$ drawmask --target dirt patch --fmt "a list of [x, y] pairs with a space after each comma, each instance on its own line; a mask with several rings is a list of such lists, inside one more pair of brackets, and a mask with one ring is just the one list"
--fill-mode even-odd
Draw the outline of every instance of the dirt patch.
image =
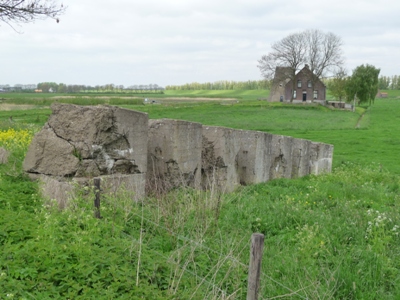
[[194, 98], [188, 97], [168, 97], [166, 98], [158, 98], [158, 100], [173, 100], [182, 101], [182, 100], [186, 101], [190, 100], [199, 101], [216, 101], [214, 100], [222, 101], [226, 100], [227, 101], [235, 101], [238, 99], [234, 98], [214, 98], [198, 97]]
[[[10, 104], [0, 104], [0, 110], [4, 111], [21, 110], [27, 110], [34, 109], [38, 108], [36, 105], [28, 105]], [[44, 108], [45, 107], [40, 107], [40, 108]]]
[[53, 96], [55, 97], [51, 97], [51, 99], [73, 99], [78, 98], [89, 99], [101, 99], [108, 100], [117, 98], [120, 99], [142, 99], [146, 98], [150, 100], [161, 101], [165, 100], [170, 101], [236, 101], [239, 99], [233, 98], [222, 98], [194, 97], [153, 97], [155, 98], [149, 97], [125, 96]]
[[92, 98], [99, 99], [104, 99], [106, 100], [118, 98], [119, 99], [140, 99], [144, 97], [140, 97], [122, 96], [123, 97], [119, 96], [55, 96], [50, 98], [51, 99], [74, 99], [78, 98], [89, 99], [94, 99]]

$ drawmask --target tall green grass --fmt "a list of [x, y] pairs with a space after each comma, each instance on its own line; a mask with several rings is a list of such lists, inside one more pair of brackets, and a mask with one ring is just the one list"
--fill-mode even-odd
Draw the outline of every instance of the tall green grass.
[[4, 216], [0, 220], [0, 297], [6, 299], [47, 299], [51, 298], [76, 299], [240, 299], [246, 298], [250, 238], [253, 231], [266, 234], [261, 276], [261, 298], [324, 299], [397, 299], [400, 295], [399, 283], [400, 219], [400, 176], [388, 173], [376, 164], [365, 166], [346, 164], [336, 168], [333, 173], [320, 176], [309, 176], [295, 180], [283, 179], [241, 188], [234, 193], [224, 195], [205, 193], [188, 189], [176, 190], [160, 198], [146, 198], [143, 204], [132, 202], [130, 196], [122, 191], [113, 196], [103, 196], [101, 203], [102, 220], [93, 218], [93, 192], [86, 188], [77, 193], [66, 210], [60, 211], [53, 204], [38, 197], [36, 183], [29, 180], [21, 173], [6, 174], [13, 164], [3, 166], [0, 181], [0, 213]]
[[[132, 105], [128, 107], [147, 111], [151, 117], [180, 117], [205, 123], [246, 129], [250, 128], [333, 143], [335, 147], [333, 174], [293, 179], [279, 179], [266, 183], [242, 187], [232, 194], [206, 193], [187, 189], [175, 190], [159, 198], [147, 198], [141, 203], [132, 202], [130, 195], [123, 191], [113, 196], [102, 196], [101, 208], [102, 220], [93, 218], [93, 190], [84, 188], [77, 193], [66, 210], [60, 211], [49, 201], [39, 197], [37, 183], [27, 179], [21, 168], [26, 149], [10, 147], [12, 154], [8, 163], [0, 166], [0, 282], [0, 299], [7, 299], [244, 299], [246, 295], [250, 239], [252, 232], [262, 232], [266, 236], [261, 275], [261, 299], [400, 299], [400, 236], [400, 181], [397, 158], [399, 144], [396, 133], [400, 110], [400, 101], [393, 99], [376, 100], [373, 106], [356, 112], [334, 111], [321, 107], [271, 105], [265, 102], [250, 99], [229, 104], [211, 103]], [[24, 111], [1, 111], [0, 116], [0, 129], [35, 130], [44, 123], [50, 111], [36, 108]]]

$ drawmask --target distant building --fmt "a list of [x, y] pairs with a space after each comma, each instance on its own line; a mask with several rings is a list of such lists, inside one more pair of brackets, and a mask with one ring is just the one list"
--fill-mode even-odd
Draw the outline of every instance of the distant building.
[[311, 102], [316, 101], [318, 102], [326, 100], [326, 87], [324, 83], [311, 72], [308, 65], [304, 65], [306, 66], [298, 72], [292, 80], [289, 72], [293, 72], [291, 68], [283, 67], [277, 67], [271, 89], [271, 93], [268, 100], [273, 102], [282, 101], [290, 101], [293, 95], [294, 102]]
[[277, 102], [285, 100], [285, 89], [286, 85], [290, 79], [290, 74], [293, 70], [289, 67], [276, 67], [275, 74], [272, 84], [268, 101], [273, 102]]
[[376, 98], [387, 98], [388, 97], [388, 93], [384, 92], [382, 92], [379, 90], [376, 96]]

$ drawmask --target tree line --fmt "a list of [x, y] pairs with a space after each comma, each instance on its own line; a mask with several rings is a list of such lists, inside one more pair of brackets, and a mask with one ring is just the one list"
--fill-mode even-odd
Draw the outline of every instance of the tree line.
[[47, 82], [42, 82], [37, 85], [37, 90], [46, 93], [50, 92], [59, 93], [163, 93], [164, 88], [156, 84], [140, 85], [131, 85], [127, 87], [123, 85], [108, 84], [92, 86], [88, 85], [68, 85], [63, 83]]
[[395, 75], [391, 76], [380, 76], [378, 82], [378, 88], [382, 90], [400, 90], [400, 76], [398, 75]]
[[343, 67], [337, 72], [333, 78], [326, 82], [326, 84], [332, 96], [334, 96], [336, 100], [350, 102], [354, 101], [360, 103], [365, 103], [369, 105], [373, 103], [379, 88], [379, 77], [380, 69], [368, 64], [363, 64], [354, 69], [351, 76], [348, 76], [346, 71]]
[[[378, 89], [381, 90], [400, 90], [400, 75], [394, 75], [392, 76], [379, 76], [378, 81]], [[336, 78], [336, 76], [332, 78], [327, 78], [323, 80], [324, 82], [328, 87], [332, 85]]]
[[268, 80], [259, 80], [237, 81], [231, 81], [221, 80], [221, 81], [201, 83], [196, 82], [188, 83], [181, 85], [168, 85], [164, 88], [167, 90], [252, 90], [269, 89], [272, 83]]

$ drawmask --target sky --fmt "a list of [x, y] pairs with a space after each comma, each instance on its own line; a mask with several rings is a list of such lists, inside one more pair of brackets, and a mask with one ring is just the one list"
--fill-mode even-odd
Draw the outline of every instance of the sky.
[[350, 0], [287, 0], [283, 1], [267, 0], [115, 0], [63, 0], [67, 10], [58, 23], [53, 19], [39, 20], [34, 23], [14, 25], [17, 32], [5, 23], [0, 24], [0, 84], [35, 84], [41, 82], [52, 82], [70, 84], [101, 85], [110, 83], [127, 86], [140, 84], [177, 85], [194, 82], [202, 83], [223, 80], [243, 81], [263, 79], [256, 63], [262, 56], [269, 53], [272, 44], [293, 33], [311, 29], [318, 29], [324, 32], [331, 32], [342, 38], [345, 66], [349, 73], [358, 65], [369, 64], [381, 69], [381, 75], [390, 76], [400, 74], [400, 1], [396, 0]]

